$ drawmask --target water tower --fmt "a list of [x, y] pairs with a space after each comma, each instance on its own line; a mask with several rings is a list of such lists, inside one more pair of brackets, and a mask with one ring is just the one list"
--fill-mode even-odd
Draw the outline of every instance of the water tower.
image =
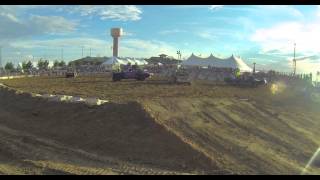
[[114, 57], [118, 57], [119, 40], [119, 37], [122, 36], [123, 32], [121, 28], [112, 28], [111, 31], [111, 35], [113, 38], [113, 55]]

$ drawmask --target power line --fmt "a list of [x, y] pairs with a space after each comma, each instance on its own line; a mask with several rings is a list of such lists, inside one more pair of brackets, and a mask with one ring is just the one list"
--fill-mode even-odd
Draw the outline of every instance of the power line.
[[64, 51], [63, 50], [65, 49], [61, 48], [61, 60], [63, 60], [63, 55]]
[[82, 46], [82, 58], [83, 58], [84, 46]]
[[2, 46], [0, 46], [0, 68], [2, 68]]
[[296, 75], [296, 58], [295, 60], [296, 52], [296, 43], [294, 43], [294, 55], [293, 62], [294, 70], [293, 75]]

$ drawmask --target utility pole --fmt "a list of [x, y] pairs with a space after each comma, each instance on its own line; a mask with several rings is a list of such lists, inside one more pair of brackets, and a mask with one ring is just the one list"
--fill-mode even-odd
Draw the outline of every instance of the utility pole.
[[181, 60], [181, 51], [179, 50], [177, 51], [178, 59]]
[[2, 68], [2, 46], [0, 46], [0, 68]]
[[296, 52], [296, 43], [294, 43], [294, 53], [293, 64], [294, 68], [293, 66], [294, 70], [293, 74], [295, 77], [296, 73], [296, 58], [295, 60]]
[[254, 61], [253, 66], [253, 74], [255, 74], [256, 70], [256, 63]]
[[84, 46], [82, 46], [82, 58], [83, 58]]
[[64, 51], [63, 50], [65, 49], [61, 48], [61, 60], [63, 60], [63, 56], [64, 54], [63, 55]]

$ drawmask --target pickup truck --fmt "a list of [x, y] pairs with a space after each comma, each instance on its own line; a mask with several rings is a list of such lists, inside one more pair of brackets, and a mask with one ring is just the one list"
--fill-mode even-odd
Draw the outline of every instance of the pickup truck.
[[113, 71], [112, 76], [113, 81], [121, 81], [123, 79], [135, 79], [139, 81], [143, 81], [147, 78], [150, 77], [150, 73], [140, 70], [129, 70], [127, 71], [118, 72], [114, 72]]

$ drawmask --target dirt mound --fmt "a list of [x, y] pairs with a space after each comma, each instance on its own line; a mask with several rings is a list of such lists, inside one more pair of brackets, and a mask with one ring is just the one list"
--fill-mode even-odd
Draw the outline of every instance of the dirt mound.
[[[33, 99], [26, 95], [17, 95], [4, 91], [0, 92], [0, 124], [23, 133], [29, 133], [38, 138], [54, 141], [56, 146], [63, 147], [70, 146], [75, 151], [81, 150], [96, 155], [97, 159], [104, 157], [113, 157], [118, 161], [142, 165], [150, 169], [139, 171], [139, 168], [113, 168], [111, 172], [167, 173], [167, 170], [200, 173], [206, 173], [273, 174], [300, 174], [302, 170], [318, 147], [320, 143], [319, 101], [315, 101], [317, 95], [310, 96], [307, 89], [298, 86], [292, 87], [280, 82], [256, 88], [242, 88], [227, 86], [214, 86], [201, 82], [194, 83], [190, 86], [169, 83], [165, 80], [155, 79], [142, 82], [130, 81], [125, 81], [114, 83], [108, 78], [100, 76], [73, 79], [40, 77], [27, 79], [17, 79], [2, 81], [7, 85], [18, 90], [37, 93], [64, 94], [85, 97], [97, 97], [120, 103], [109, 103], [100, 107], [89, 107], [83, 104], [71, 104], [48, 102], [42, 99]], [[66, 156], [61, 155], [57, 163], [48, 162], [40, 158], [32, 164], [44, 164], [54, 170], [62, 170], [57, 167]], [[68, 160], [79, 164], [80, 159], [84, 167], [88, 166], [89, 161], [81, 154]], [[59, 149], [47, 156], [49, 160], [66, 151]], [[81, 167], [75, 172], [96, 172], [96, 170]], [[151, 166], [165, 171], [151, 171]], [[111, 166], [109, 161], [103, 161], [102, 168], [107, 164]], [[21, 140], [26, 138], [18, 136], [18, 142], [24, 144]], [[97, 167], [97, 161], [93, 159], [92, 166]], [[62, 167], [71, 167], [68, 163]], [[71, 173], [76, 171], [72, 169]]]
[[249, 99], [241, 100], [234, 98], [207, 98], [168, 98], [144, 102], [147, 111], [154, 116], [157, 122], [176, 134], [187, 143], [202, 152], [208, 157], [212, 159], [220, 168], [234, 173], [245, 174], [300, 174], [315, 151], [318, 149], [320, 132], [319, 112], [306, 108], [301, 107], [297, 108], [286, 106], [274, 106], [273, 103], [263, 103], [254, 101]]
[[[212, 161], [186, 144], [177, 137], [156, 123], [143, 109], [138, 103], [132, 102], [121, 104], [110, 103], [98, 107], [94, 106], [90, 107], [83, 104], [73, 104], [53, 102], [49, 102], [40, 98], [32, 98], [27, 94], [16, 95], [13, 91], [7, 91], [2, 89], [0, 92], [0, 125], [10, 128], [23, 133], [29, 133], [36, 137], [50, 140], [66, 146], [92, 153], [101, 156], [111, 157], [114, 159], [130, 163], [140, 164], [148, 167], [166, 169], [174, 171], [191, 172], [198, 170], [209, 172], [216, 169]], [[24, 149], [19, 150], [24, 152]]]

